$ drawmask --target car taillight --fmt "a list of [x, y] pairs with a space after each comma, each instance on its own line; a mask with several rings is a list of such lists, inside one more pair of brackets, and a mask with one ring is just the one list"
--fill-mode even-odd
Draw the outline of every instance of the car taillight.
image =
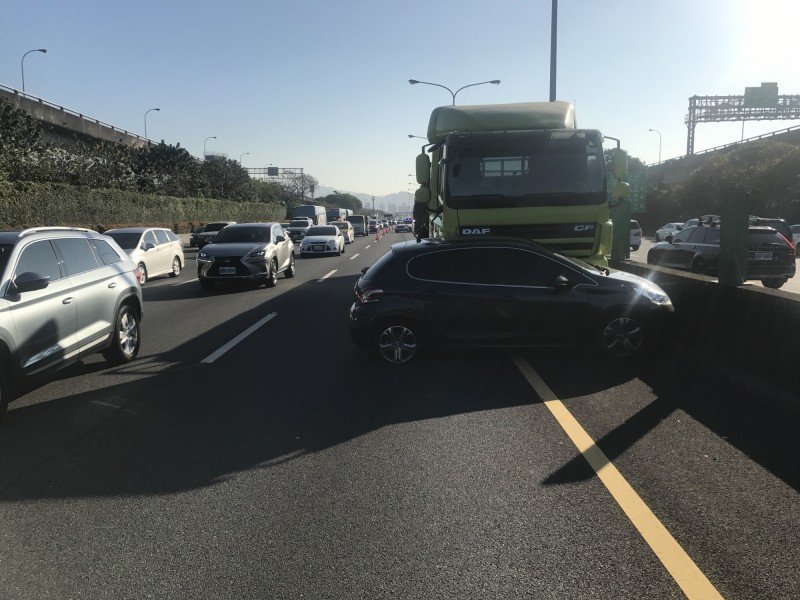
[[134, 269], [134, 274], [136, 278], [137, 282], [141, 284], [141, 280], [142, 276], [141, 272], [138, 267]]
[[377, 302], [383, 294], [383, 290], [377, 289], [372, 289], [368, 290], [361, 290], [356, 292], [356, 297], [358, 302], [362, 303]]

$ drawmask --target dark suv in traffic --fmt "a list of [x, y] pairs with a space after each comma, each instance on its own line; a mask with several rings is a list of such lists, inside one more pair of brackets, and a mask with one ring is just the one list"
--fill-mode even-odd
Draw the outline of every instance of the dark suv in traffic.
[[478, 240], [449, 241], [433, 239], [397, 243], [360, 278], [355, 287], [356, 299], [349, 312], [351, 336], [357, 345], [375, 350], [390, 363], [404, 363], [411, 360], [427, 345], [439, 344], [491, 346], [557, 346], [590, 343], [609, 356], [628, 357], [639, 354], [649, 346], [673, 311], [671, 300], [657, 285], [635, 275], [592, 266], [555, 253], [537, 244], [521, 240], [482, 238]]
[[[654, 244], [648, 252], [647, 259], [648, 264], [664, 266], [714, 276], [718, 276], [721, 250], [720, 243], [721, 224], [710, 224], [684, 228], [666, 241]], [[746, 280], [760, 280], [765, 287], [776, 289], [782, 287], [795, 273], [795, 249], [791, 241], [771, 226], [750, 226], [748, 230], [747, 263]]]

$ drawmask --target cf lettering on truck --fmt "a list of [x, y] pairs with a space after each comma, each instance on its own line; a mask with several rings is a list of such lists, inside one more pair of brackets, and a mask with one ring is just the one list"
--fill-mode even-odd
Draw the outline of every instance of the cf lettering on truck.
[[[566, 255], [574, 256], [595, 264], [605, 265], [611, 250], [612, 232], [607, 192], [606, 169], [603, 150], [603, 135], [597, 130], [576, 128], [574, 107], [568, 102], [550, 102], [438, 107], [431, 113], [427, 135], [429, 142], [417, 158], [416, 175], [420, 187], [415, 194], [415, 232], [418, 237], [442, 236], [446, 239], [489, 235], [518, 237], [536, 241]], [[614, 151], [614, 177], [625, 178], [623, 152]]]

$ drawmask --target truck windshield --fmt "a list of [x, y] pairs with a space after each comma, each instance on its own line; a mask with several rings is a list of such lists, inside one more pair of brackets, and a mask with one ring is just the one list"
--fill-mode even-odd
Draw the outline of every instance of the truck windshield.
[[593, 132], [557, 131], [515, 132], [500, 134], [461, 134], [448, 136], [446, 151], [447, 168], [445, 194], [449, 204], [455, 208], [481, 208], [567, 204], [597, 204], [605, 202], [604, 185], [605, 170], [599, 136]]

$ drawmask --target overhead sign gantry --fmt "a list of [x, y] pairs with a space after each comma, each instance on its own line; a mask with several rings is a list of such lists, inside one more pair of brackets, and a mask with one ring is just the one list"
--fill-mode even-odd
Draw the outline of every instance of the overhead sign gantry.
[[689, 98], [689, 111], [685, 119], [688, 130], [687, 145], [687, 155], [694, 154], [695, 129], [698, 122], [710, 122], [784, 120], [800, 120], [800, 95], [778, 95], [778, 83], [767, 82], [758, 87], [745, 87], [745, 95], [713, 96], [693, 96]]

